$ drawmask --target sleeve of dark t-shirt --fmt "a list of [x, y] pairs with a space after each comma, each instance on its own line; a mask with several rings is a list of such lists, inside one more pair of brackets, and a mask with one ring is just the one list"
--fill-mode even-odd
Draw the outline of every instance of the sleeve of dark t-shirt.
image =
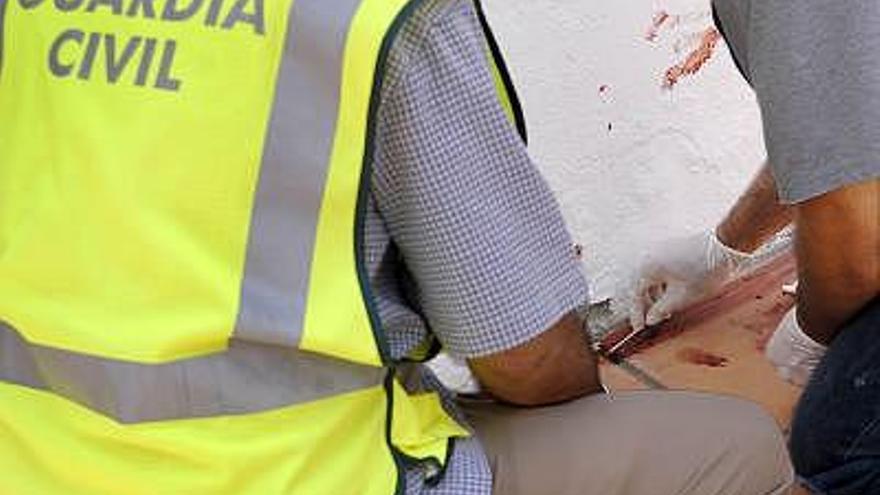
[[880, 177], [880, 28], [880, 3], [875, 0], [800, 0], [796, 2], [776, 0], [713, 0], [716, 20], [742, 73], [753, 87], [760, 105], [768, 154], [781, 200], [785, 203], [798, 203], [849, 185]]

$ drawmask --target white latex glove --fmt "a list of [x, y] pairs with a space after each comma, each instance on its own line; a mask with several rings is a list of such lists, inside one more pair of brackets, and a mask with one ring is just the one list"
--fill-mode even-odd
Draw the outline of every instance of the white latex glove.
[[714, 230], [691, 236], [672, 240], [662, 244], [644, 258], [625, 294], [616, 298], [624, 307], [618, 307], [618, 311], [628, 314], [633, 330], [642, 330], [646, 325], [654, 325], [667, 319], [675, 312], [709, 295], [731, 278], [742, 263], [750, 258], [748, 254], [737, 251], [726, 246], [718, 240]]
[[796, 308], [793, 308], [784, 318], [769, 341], [765, 350], [766, 356], [775, 367], [782, 378], [796, 385], [805, 386], [814, 370], [826, 353], [827, 347], [816, 342], [802, 331], [797, 321]]

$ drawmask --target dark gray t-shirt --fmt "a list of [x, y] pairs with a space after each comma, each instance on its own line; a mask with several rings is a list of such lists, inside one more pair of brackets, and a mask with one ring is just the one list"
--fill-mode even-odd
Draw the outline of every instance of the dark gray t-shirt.
[[880, 177], [880, 3], [876, 0], [713, 0], [717, 23], [723, 32], [738, 66], [755, 91], [761, 108], [767, 149], [781, 200], [785, 203], [799, 203], [845, 186]]

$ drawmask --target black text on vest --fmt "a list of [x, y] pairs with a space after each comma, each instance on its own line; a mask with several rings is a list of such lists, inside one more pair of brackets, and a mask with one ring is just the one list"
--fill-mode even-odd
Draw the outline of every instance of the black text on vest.
[[[66, 78], [75, 75], [80, 79], [89, 80], [95, 77], [95, 61], [100, 56], [104, 57], [104, 74], [108, 83], [115, 84], [119, 82], [124, 74], [128, 74], [131, 81], [138, 86], [145, 86], [149, 83], [153, 88], [178, 92], [182, 82], [173, 75], [174, 60], [177, 47], [176, 42], [172, 40], [161, 41], [153, 38], [131, 37], [126, 39], [120, 38], [113, 34], [89, 33], [73, 29], [63, 32], [52, 45], [48, 59], [49, 69], [55, 77]], [[149, 76], [155, 74], [154, 79]]]
[[[180, 91], [183, 82], [174, 75], [175, 58], [178, 51], [177, 40], [127, 34], [88, 32], [72, 27], [57, 35], [48, 53], [48, 68], [55, 77], [62, 78], [74, 77], [85, 80], [105, 79], [110, 84], [125, 82], [138, 86], [168, 91]], [[17, 0], [25, 10], [33, 10], [43, 5], [52, 5], [57, 12], [84, 14], [101, 13], [130, 18], [140, 18], [171, 23], [197, 23], [203, 27], [221, 30], [247, 29], [259, 36], [265, 36], [264, 0]]]

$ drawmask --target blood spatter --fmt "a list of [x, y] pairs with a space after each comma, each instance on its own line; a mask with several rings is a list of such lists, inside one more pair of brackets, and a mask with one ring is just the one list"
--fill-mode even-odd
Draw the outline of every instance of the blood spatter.
[[606, 84], [601, 84], [598, 89], [598, 95], [602, 102], [606, 104], [610, 103], [612, 100], [612, 87]]
[[684, 61], [667, 69], [664, 77], [663, 88], [671, 89], [683, 78], [695, 74], [701, 70], [714, 54], [721, 36], [717, 29], [713, 27], [705, 30], [700, 37], [699, 45], [692, 51], [688, 55]]
[[656, 41], [659, 35], [659, 32], [662, 27], [675, 19], [666, 10], [662, 10], [654, 14], [651, 25], [650, 25], [645, 34], [645, 39], [650, 42]]
[[677, 358], [681, 361], [697, 365], [715, 368], [720, 367], [724, 367], [728, 364], [729, 360], [725, 357], [710, 353], [698, 348], [690, 347], [680, 350], [677, 354]]

